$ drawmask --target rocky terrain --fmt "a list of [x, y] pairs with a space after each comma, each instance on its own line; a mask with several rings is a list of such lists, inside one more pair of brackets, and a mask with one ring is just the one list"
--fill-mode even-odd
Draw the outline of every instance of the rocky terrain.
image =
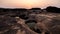
[[[60, 34], [60, 13], [57, 13], [45, 12], [41, 10], [40, 9], [40, 13], [39, 10], [37, 13], [33, 12], [30, 12], [28, 9], [26, 12], [26, 10], [19, 12], [21, 11], [16, 11], [15, 9], [15, 12], [13, 12], [9, 10], [10, 12], [5, 11], [7, 12], [0, 12], [0, 34]], [[25, 11], [25, 12], [24, 13], [24, 11]]]

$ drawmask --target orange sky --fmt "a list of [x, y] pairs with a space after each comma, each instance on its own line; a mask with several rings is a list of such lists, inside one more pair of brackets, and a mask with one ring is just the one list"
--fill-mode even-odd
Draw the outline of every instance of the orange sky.
[[49, 6], [55, 6], [60, 7], [60, 0], [0, 0], [0, 7], [11, 8], [27, 8], [38, 7], [43, 8]]

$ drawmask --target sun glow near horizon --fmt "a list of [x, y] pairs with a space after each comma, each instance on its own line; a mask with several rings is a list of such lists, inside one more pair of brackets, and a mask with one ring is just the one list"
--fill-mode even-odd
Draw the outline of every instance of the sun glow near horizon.
[[35, 5], [39, 4], [40, 3], [41, 5], [42, 0], [37, 0], [39, 1], [35, 0], [23, 0], [23, 3], [26, 4], [28, 8], [30, 8], [34, 6]]
[[20, 6], [23, 7], [25, 6], [27, 8], [31, 8], [40, 4], [42, 4], [42, 0], [19, 0], [22, 2], [17, 1], [17, 3], [15, 0], [14, 4], [15, 3], [14, 5], [18, 7]]
[[27, 8], [38, 7], [42, 8], [50, 5], [59, 6], [60, 6], [60, 1], [59, 3], [60, 0], [0, 0], [0, 7], [6, 7], [15, 8], [13, 7], [20, 8]]

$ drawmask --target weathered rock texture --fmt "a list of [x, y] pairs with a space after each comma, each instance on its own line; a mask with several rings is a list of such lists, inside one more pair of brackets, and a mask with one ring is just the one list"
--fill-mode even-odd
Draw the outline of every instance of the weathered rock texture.
[[[51, 13], [47, 12], [38, 14], [26, 12], [22, 11], [24, 12], [14, 12], [16, 13], [12, 12], [4, 12], [0, 13], [0, 34], [60, 34], [60, 14], [58, 13]], [[41, 10], [40, 9], [40, 11], [41, 11]]]

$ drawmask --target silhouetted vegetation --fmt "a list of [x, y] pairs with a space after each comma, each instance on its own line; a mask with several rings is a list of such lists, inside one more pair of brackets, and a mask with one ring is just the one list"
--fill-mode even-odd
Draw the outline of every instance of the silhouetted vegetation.
[[41, 10], [41, 8], [32, 8], [29, 10]]
[[46, 9], [47, 12], [59, 13], [60, 13], [60, 8], [59, 8], [52, 6], [48, 6]]

